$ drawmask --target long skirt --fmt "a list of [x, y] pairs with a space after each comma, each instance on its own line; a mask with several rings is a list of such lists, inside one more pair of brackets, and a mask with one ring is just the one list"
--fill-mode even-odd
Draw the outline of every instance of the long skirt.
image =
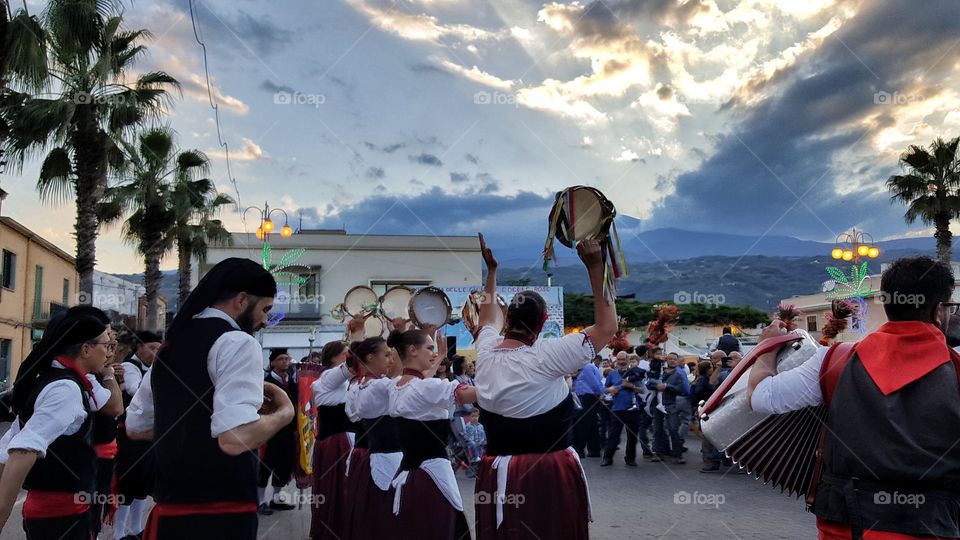
[[90, 540], [93, 536], [93, 518], [90, 512], [69, 516], [35, 519], [23, 519], [22, 526], [27, 540]]
[[410, 471], [401, 489], [398, 520], [399, 524], [399, 539], [404, 540], [471, 540], [471, 533], [464, 513], [453, 506], [431, 477], [425, 470], [420, 468]]
[[310, 537], [314, 540], [340, 540], [347, 538], [344, 534], [347, 512], [351, 502], [346, 499], [346, 464], [352, 450], [352, 445], [347, 433], [338, 433], [315, 443], [313, 466], [313, 499]]
[[258, 518], [256, 512], [242, 512], [240, 513], [214, 514], [196, 514], [177, 516], [150, 517], [143, 538], [149, 540], [225, 539], [236, 540], [257, 540]]
[[[559, 538], [574, 540], [589, 538], [589, 497], [585, 478], [579, 459], [571, 448], [546, 454], [528, 454], [509, 456], [485, 456], [481, 462], [475, 486], [475, 504], [477, 540], [515, 540], [533, 538]], [[498, 489], [499, 481], [505, 481], [505, 489]]]
[[355, 448], [351, 457], [347, 481], [347, 498], [352, 504], [349, 510], [345, 538], [360, 540], [386, 540], [397, 537], [399, 524], [397, 517], [393, 512], [395, 489], [390, 485], [385, 491], [374, 482], [371, 469], [371, 456], [366, 449]]

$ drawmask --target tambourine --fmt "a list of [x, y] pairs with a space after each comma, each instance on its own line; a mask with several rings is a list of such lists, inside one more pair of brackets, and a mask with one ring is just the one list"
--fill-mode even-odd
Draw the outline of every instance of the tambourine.
[[[483, 301], [484, 292], [475, 290], [471, 291], [461, 310], [461, 317], [467, 330], [472, 334], [479, 330], [479, 323], [480, 311]], [[506, 301], [501, 295], [497, 294], [496, 296], [499, 309], [495, 310], [496, 318], [496, 325], [502, 329], [504, 323], [503, 316], [503, 310], [507, 305]]]
[[609, 301], [615, 299], [615, 279], [627, 274], [626, 262], [623, 256], [615, 221], [616, 210], [612, 202], [597, 189], [587, 186], [574, 186], [565, 189], [557, 194], [548, 219], [548, 235], [543, 252], [544, 260], [543, 269], [547, 270], [550, 260], [556, 260], [553, 244], [554, 238], [569, 248], [575, 248], [577, 243], [586, 240], [599, 240], [602, 246], [605, 260], [609, 257], [605, 270], [604, 291]]
[[448, 296], [441, 289], [430, 286], [418, 290], [410, 299], [408, 307], [410, 318], [419, 329], [425, 326], [441, 326], [449, 322], [452, 312], [452, 306]]
[[357, 286], [350, 289], [346, 294], [342, 305], [342, 309], [346, 315], [353, 317], [360, 315], [367, 315], [372, 313], [376, 313], [379, 308], [379, 298], [375, 292], [370, 288], [365, 286]]
[[384, 295], [380, 298], [380, 314], [390, 320], [398, 318], [409, 319], [409, 307], [410, 301], [413, 295], [413, 291], [407, 287], [403, 286], [396, 286], [386, 291]]
[[364, 333], [365, 337], [382, 337], [385, 331], [386, 326], [382, 318], [378, 315], [369, 315], [364, 321]]

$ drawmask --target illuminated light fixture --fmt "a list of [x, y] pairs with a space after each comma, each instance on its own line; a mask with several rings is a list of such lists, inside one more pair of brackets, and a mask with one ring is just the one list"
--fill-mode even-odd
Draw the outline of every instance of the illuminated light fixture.
[[842, 258], [843, 254], [843, 250], [840, 248], [834, 248], [831, 253], [832, 258], [834, 259], [838, 259]]
[[870, 258], [876, 258], [879, 256], [880, 252], [878, 248], [876, 247], [870, 247], [868, 250], [867, 256]]
[[264, 233], [262, 228], [258, 228], [256, 231], [256, 236], [257, 238], [262, 240], [264, 236]]
[[842, 258], [844, 261], [848, 261], [852, 260], [854, 256], [853, 252], [849, 250], [845, 250], [842, 254]]
[[262, 225], [262, 230], [267, 233], [269, 233], [273, 232], [274, 228], [273, 222], [269, 219], [264, 220], [264, 221]]
[[292, 236], [293, 232], [292, 228], [288, 225], [284, 225], [281, 229], [280, 233], [283, 238], [288, 238]]
[[859, 245], [857, 248], [857, 254], [860, 256], [867, 256], [869, 251], [869, 246], [865, 245]]

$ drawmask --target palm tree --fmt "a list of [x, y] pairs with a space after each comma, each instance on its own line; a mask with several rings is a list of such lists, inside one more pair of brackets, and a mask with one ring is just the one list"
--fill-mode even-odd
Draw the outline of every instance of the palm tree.
[[931, 143], [929, 150], [921, 146], [911, 145], [901, 156], [899, 161], [906, 174], [891, 176], [886, 183], [888, 190], [895, 194], [891, 198], [909, 206], [904, 217], [907, 224], [912, 224], [918, 219], [925, 225], [934, 225], [938, 259], [949, 265], [951, 259], [952, 237], [949, 227], [951, 221], [960, 215], [960, 157], [958, 153], [959, 137], [945, 142], [942, 138], [938, 138]]
[[122, 161], [118, 140], [149, 120], [159, 117], [170, 103], [170, 89], [180, 89], [177, 80], [161, 71], [140, 74], [133, 82], [129, 80], [134, 64], [147, 51], [141, 42], [150, 36], [146, 30], [124, 31], [116, 2], [107, 0], [51, 0], [40, 19], [21, 10], [10, 22], [8, 75], [11, 87], [0, 99], [0, 113], [9, 131], [5, 146], [12, 161], [21, 169], [26, 158], [45, 153], [37, 184], [42, 200], [62, 203], [75, 199], [76, 268], [80, 279], [81, 303], [92, 302], [93, 272], [96, 260], [96, 241], [103, 218], [99, 204], [106, 192], [108, 167]]
[[[175, 240], [178, 257], [179, 292], [178, 307], [185, 301], [191, 290], [191, 261], [194, 256], [203, 264], [206, 260], [208, 247], [211, 243], [232, 244], [232, 237], [220, 220], [213, 218], [222, 206], [233, 204], [233, 199], [226, 195], [217, 193], [214, 183], [208, 178], [195, 179], [184, 176], [178, 178], [172, 191], [172, 206], [175, 218], [171, 233]], [[205, 174], [209, 168], [206, 160], [201, 171]]]

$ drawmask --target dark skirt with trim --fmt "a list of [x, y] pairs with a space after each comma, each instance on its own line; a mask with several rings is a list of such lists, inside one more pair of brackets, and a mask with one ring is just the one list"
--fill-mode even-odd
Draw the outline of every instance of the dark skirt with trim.
[[366, 449], [356, 448], [352, 454], [347, 484], [347, 500], [351, 501], [345, 537], [358, 540], [384, 540], [396, 537], [399, 525], [397, 517], [393, 512], [393, 506], [395, 491], [392, 486], [386, 491], [381, 490], [373, 480], [370, 463], [370, 455]]
[[471, 540], [471, 533], [464, 513], [453, 507], [430, 476], [422, 469], [418, 468], [409, 472], [406, 482], [402, 487], [398, 520], [400, 533], [399, 538], [403, 540]]
[[351, 451], [351, 446], [347, 432], [329, 436], [315, 444], [313, 466], [313, 499], [310, 537], [314, 540], [339, 540], [347, 538], [344, 534], [350, 502], [346, 499], [346, 463]]
[[581, 467], [571, 453], [566, 449], [545, 454], [522, 454], [512, 456], [508, 465], [506, 489], [503, 490], [503, 521], [498, 528], [496, 515], [497, 471], [492, 466], [496, 456], [485, 456], [481, 461], [475, 487], [475, 504], [477, 540], [514, 540], [534, 538], [559, 538], [577, 540], [589, 538], [589, 506], [586, 482]]

